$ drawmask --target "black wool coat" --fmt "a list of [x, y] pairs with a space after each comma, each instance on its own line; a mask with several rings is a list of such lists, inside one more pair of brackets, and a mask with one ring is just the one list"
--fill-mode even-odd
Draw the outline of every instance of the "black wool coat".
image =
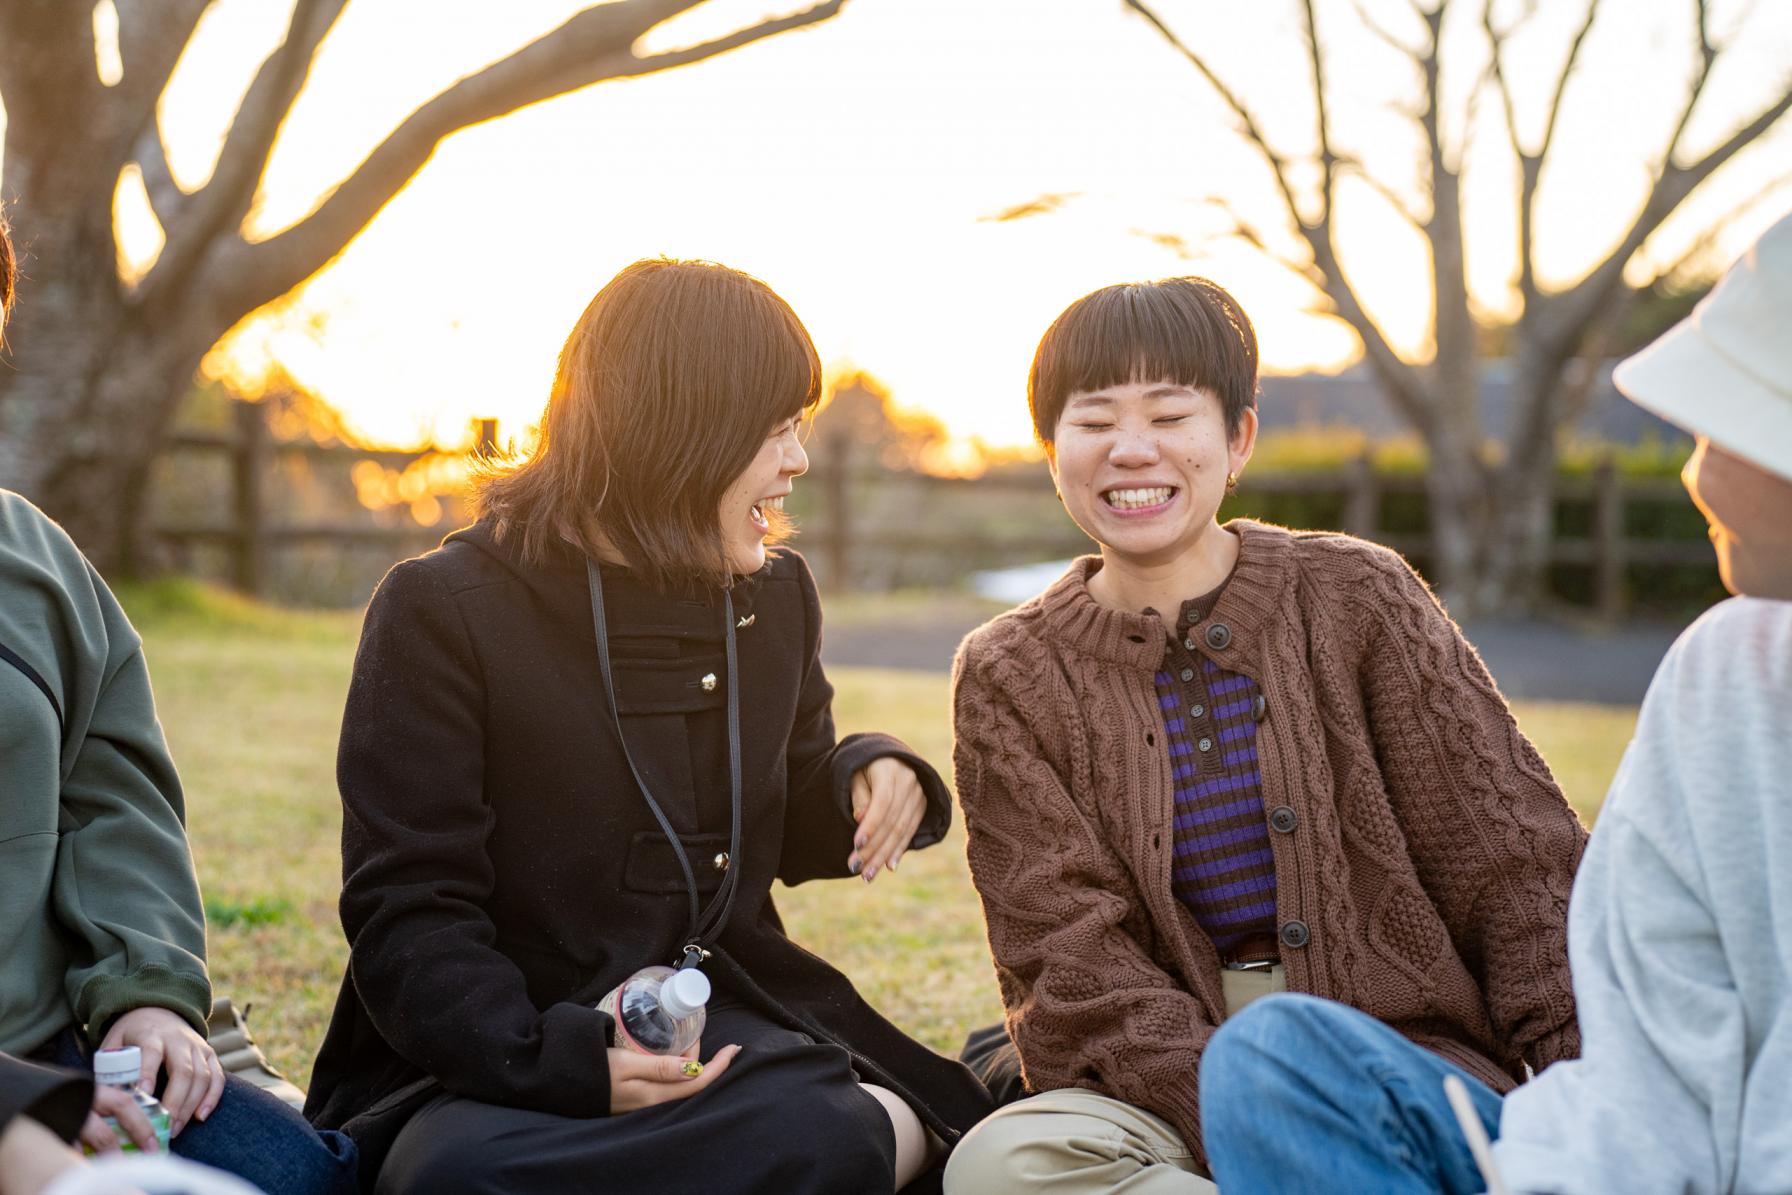
[[[609, 1114], [608, 1017], [592, 1005], [639, 966], [675, 961], [688, 920], [688, 895], [675, 855], [628, 770], [604, 699], [583, 558], [570, 549], [546, 565], [526, 565], [482, 523], [451, 535], [438, 550], [394, 567], [370, 602], [348, 696], [337, 767], [344, 812], [342, 921], [351, 949], [348, 969], [314, 1073], [306, 1113], [318, 1127], [346, 1129], [360, 1143], [367, 1183], [407, 1117], [437, 1092], [579, 1118]], [[773, 551], [764, 570], [735, 586], [745, 812], [734, 911], [706, 971], [713, 983], [786, 1026], [847, 1048], [864, 1080], [892, 1087], [950, 1144], [992, 1107], [986, 1088], [965, 1068], [910, 1039], [864, 1002], [842, 974], [786, 937], [769, 894], [771, 882], [848, 876], [851, 774], [880, 755], [904, 759], [920, 775], [930, 806], [914, 846], [937, 843], [950, 823], [950, 799], [936, 771], [887, 735], [834, 736], [830, 686], [819, 663], [820, 607], [812, 576], [798, 554]], [[621, 568], [603, 570], [618, 701], [635, 760], [688, 850], [705, 901], [721, 881], [715, 857], [729, 848], [729, 798], [721, 593], [655, 594]]]

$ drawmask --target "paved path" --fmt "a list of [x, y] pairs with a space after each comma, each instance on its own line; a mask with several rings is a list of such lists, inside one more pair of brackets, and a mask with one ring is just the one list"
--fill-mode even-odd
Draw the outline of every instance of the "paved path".
[[[1539, 621], [1489, 621], [1469, 625], [1465, 630], [1508, 698], [1638, 704], [1658, 662], [1681, 628], [1679, 624], [1641, 623], [1608, 630], [1587, 629], [1567, 624]], [[947, 671], [959, 640], [981, 620], [973, 614], [961, 613], [943, 619], [829, 624], [824, 639], [823, 659], [829, 665], [882, 667], [926, 671]]]

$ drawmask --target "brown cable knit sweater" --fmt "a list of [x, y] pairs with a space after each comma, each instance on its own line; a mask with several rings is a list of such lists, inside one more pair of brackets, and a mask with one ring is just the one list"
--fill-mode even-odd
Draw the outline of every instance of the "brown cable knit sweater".
[[[1191, 639], [1226, 669], [1253, 677], [1268, 701], [1257, 737], [1275, 861], [1282, 960], [1290, 989], [1338, 1000], [1367, 1012], [1504, 1091], [1533, 1069], [1579, 1052], [1564, 930], [1569, 893], [1586, 834], [1474, 652], [1419, 578], [1396, 553], [1344, 535], [1298, 533], [1239, 519], [1227, 525], [1242, 537], [1237, 572]], [[1167, 633], [1160, 619], [1099, 606], [1086, 589], [1100, 558], [1080, 559], [1048, 592], [971, 633], [954, 666], [955, 763], [973, 876], [981, 896], [1008, 1021], [1031, 1091], [1087, 1086], [1164, 1116], [1203, 1162], [1196, 1075], [1201, 1052], [1224, 1013], [1218, 954], [1170, 888], [1172, 787], [1154, 681]]]

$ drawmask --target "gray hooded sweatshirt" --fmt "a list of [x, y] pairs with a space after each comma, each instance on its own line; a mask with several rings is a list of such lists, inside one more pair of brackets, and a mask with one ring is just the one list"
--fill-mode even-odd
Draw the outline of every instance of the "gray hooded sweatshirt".
[[140, 640], [111, 592], [62, 529], [18, 494], [0, 489], [0, 683], [0, 1052], [27, 1053], [72, 1024], [97, 1041], [114, 1018], [140, 1006], [164, 1007], [184, 1017], [202, 1036], [211, 994], [205, 966], [203, 911], [184, 830], [182, 793], [155, 710]]
[[1514, 1191], [1558, 1193], [1782, 1193], [1792, 1191], [1792, 602], [1737, 597], [1711, 609], [1678, 639], [1658, 671], [1574, 884], [1570, 913], [1570, 954], [1582, 1039], [1581, 1058], [1557, 1063], [1507, 1097], [1494, 1156]]

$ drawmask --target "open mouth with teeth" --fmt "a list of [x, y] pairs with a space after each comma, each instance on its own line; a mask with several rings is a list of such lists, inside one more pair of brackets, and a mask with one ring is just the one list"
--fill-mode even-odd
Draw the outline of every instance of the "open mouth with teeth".
[[1150, 514], [1167, 507], [1180, 491], [1175, 486], [1154, 486], [1153, 487], [1119, 488], [1103, 491], [1101, 497], [1106, 506], [1113, 512], [1127, 515]]
[[782, 512], [784, 507], [784, 496], [763, 498], [751, 506], [749, 514], [752, 522], [761, 535], [768, 534], [770, 530], [770, 521], [768, 512]]

